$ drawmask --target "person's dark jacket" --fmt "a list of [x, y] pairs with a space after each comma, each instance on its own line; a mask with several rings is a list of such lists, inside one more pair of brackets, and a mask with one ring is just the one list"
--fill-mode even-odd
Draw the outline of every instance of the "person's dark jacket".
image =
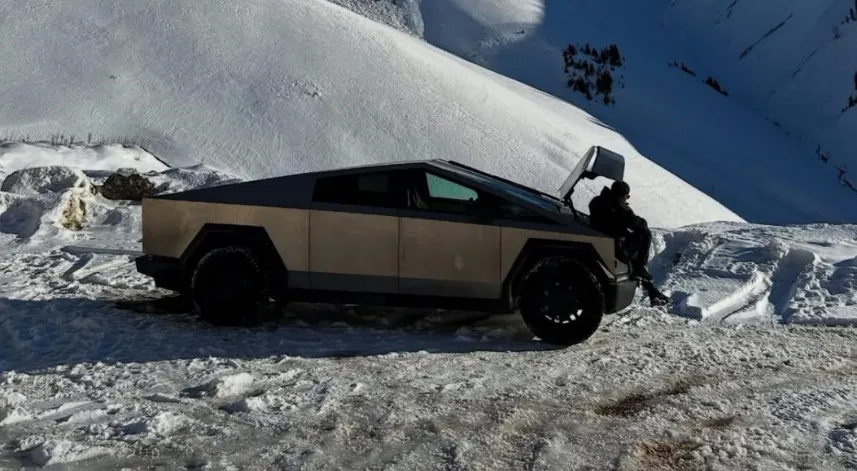
[[589, 204], [590, 222], [595, 229], [615, 238], [627, 236], [629, 231], [643, 231], [649, 229], [646, 220], [636, 215], [626, 202], [616, 197], [608, 187], [604, 187], [600, 194], [591, 200]]

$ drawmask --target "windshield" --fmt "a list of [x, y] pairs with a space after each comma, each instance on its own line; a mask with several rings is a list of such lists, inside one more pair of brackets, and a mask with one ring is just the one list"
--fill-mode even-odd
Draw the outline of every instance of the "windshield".
[[500, 180], [483, 175], [477, 172], [468, 172], [469, 176], [479, 180], [483, 183], [499, 191], [504, 192], [515, 197], [523, 199], [547, 211], [560, 211], [564, 206], [560, 200], [549, 195], [540, 193], [535, 190], [528, 190]]

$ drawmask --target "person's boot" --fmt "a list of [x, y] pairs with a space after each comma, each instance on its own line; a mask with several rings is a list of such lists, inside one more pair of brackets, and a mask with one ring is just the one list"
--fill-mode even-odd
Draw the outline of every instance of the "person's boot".
[[662, 306], [667, 304], [670, 300], [670, 298], [658, 290], [651, 281], [646, 280], [642, 284], [648, 295], [651, 306]]

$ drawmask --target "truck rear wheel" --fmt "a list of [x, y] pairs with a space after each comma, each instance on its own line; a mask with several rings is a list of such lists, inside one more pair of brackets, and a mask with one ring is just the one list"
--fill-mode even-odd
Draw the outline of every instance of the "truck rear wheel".
[[191, 281], [191, 296], [195, 310], [205, 320], [217, 325], [250, 325], [259, 321], [261, 309], [269, 298], [270, 281], [269, 274], [257, 254], [250, 248], [243, 246], [228, 246], [213, 249], [203, 255], [194, 269]]
[[519, 307], [523, 319], [532, 333], [547, 343], [568, 346], [583, 342], [593, 335], [599, 326], [605, 310], [605, 297], [599, 282], [593, 273], [584, 264], [566, 257], [549, 257], [539, 262], [527, 275], [523, 282], [519, 300]]

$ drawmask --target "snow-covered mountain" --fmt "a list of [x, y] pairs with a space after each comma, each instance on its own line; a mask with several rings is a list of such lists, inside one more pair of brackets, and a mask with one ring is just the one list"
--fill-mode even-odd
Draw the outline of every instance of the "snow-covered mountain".
[[[644, 155], [711, 196], [748, 220], [768, 223], [857, 222], [857, 190], [848, 172], [857, 142], [857, 108], [844, 109], [849, 103], [857, 104], [857, 29], [857, 6], [851, 1], [753, 3], [745, 1], [665, 1], [643, 2], [551, 0], [522, 2], [511, 0], [423, 0], [419, 7], [424, 40], [469, 60], [575, 104], [622, 134]], [[600, 66], [595, 58], [582, 52], [587, 45], [599, 52], [614, 45], [620, 59], [613, 68]], [[600, 69], [612, 77], [611, 104], [605, 105], [595, 90]], [[564, 60], [569, 44], [576, 47], [577, 55]], [[590, 87], [591, 101], [579, 90]], [[364, 2], [352, 1], [343, 5], [359, 5]], [[589, 67], [589, 77], [581, 74]]]
[[[808, 31], [823, 22], [795, 17], [736, 62], [731, 39], [756, 37], [753, 29], [797, 4], [771, 2], [753, 14], [743, 2], [664, 3], [478, 0], [369, 0], [139, 1], [135, 2], [0, 0], [0, 301], [0, 469], [127, 470], [171, 469], [242, 470], [301, 469], [475, 470], [668, 469], [846, 470], [857, 465], [855, 330], [820, 326], [857, 324], [857, 225], [823, 223], [776, 227], [746, 222], [854, 221], [851, 190], [838, 185], [832, 150], [827, 165], [815, 155], [815, 140], [849, 149], [847, 127], [824, 134], [832, 101], [784, 98], [801, 92], [780, 75], [791, 58], [775, 58], [773, 48], [801, 42], [770, 41], [793, 25]], [[533, 338], [517, 315], [482, 318], [472, 313], [293, 305], [258, 328], [222, 329], [209, 327], [135, 271], [130, 253], [140, 247], [140, 205], [95, 191], [114, 171], [132, 166], [164, 192], [249, 178], [360, 163], [437, 157], [457, 159], [551, 192], [592, 143], [625, 153], [633, 206], [656, 226], [651, 268], [659, 286], [674, 297], [669, 312], [649, 308], [641, 295], [627, 311], [608, 316], [589, 342], [558, 351]], [[781, 80], [773, 99], [756, 94], [767, 72]], [[831, 76], [833, 57], [813, 65]]]
[[854, 150], [857, 145], [857, 2], [850, 0], [824, 0], [809, 2], [790, 0], [766, 3], [726, 0], [704, 2], [673, 0], [662, 13], [663, 23], [678, 34], [682, 42], [695, 46], [695, 56], [686, 60], [709, 64], [719, 81], [730, 91], [730, 95], [743, 101], [787, 131], [819, 146], [833, 171], [841, 168], [847, 172], [843, 177], [857, 192], [857, 157]]
[[[120, 7], [108, 0], [57, 3], [47, 6], [34, 1], [0, 1], [0, 14], [5, 20], [4, 39], [0, 44], [0, 94], [6, 98], [0, 108], [0, 135], [46, 139], [56, 132], [84, 139], [90, 134], [127, 137], [172, 165], [202, 164], [246, 179], [372, 162], [434, 158], [458, 160], [554, 193], [589, 146], [597, 143], [627, 155], [627, 179], [634, 187], [632, 201], [654, 226], [671, 227], [713, 220], [742, 220], [733, 212], [641, 155], [626, 139], [576, 107], [438, 49], [421, 40], [322, 0], [269, 0], [245, 3], [215, 2], [196, 7], [182, 2], [153, 0]], [[591, 185], [579, 194], [583, 202], [601, 187]]]

